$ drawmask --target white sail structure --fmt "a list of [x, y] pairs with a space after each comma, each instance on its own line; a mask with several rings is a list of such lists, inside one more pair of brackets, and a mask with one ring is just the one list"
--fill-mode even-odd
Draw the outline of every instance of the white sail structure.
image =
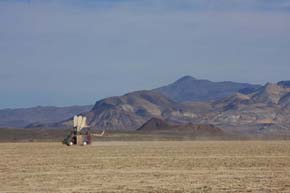
[[76, 114], [73, 119], [73, 127], [76, 128], [78, 124], [78, 116]]
[[87, 118], [84, 116], [78, 115], [80, 116], [74, 116], [73, 121], [74, 129], [75, 127], [78, 132], [82, 130], [83, 128], [87, 128], [88, 126], [86, 120], [87, 122]]
[[[105, 132], [104, 130], [101, 134], [94, 133], [96, 134], [91, 134], [89, 127], [87, 124], [87, 119], [85, 116], [79, 115], [75, 115], [73, 118], [73, 128], [69, 135], [65, 138], [64, 143], [70, 146], [73, 145], [84, 145], [91, 144], [91, 136], [98, 137], [104, 136]], [[89, 129], [84, 129], [84, 128], [88, 128]]]
[[82, 118], [81, 129], [84, 128], [88, 127], [86, 121], [87, 120], [86, 117], [84, 117]]
[[77, 131], [80, 131], [81, 129], [83, 118], [82, 116], [78, 116], [77, 121]]

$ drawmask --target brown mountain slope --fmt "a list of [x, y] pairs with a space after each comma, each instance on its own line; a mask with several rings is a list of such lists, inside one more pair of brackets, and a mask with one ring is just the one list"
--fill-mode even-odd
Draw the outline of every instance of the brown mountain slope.
[[169, 116], [173, 112], [178, 112], [182, 110], [182, 105], [179, 104], [168, 99], [157, 92], [151, 91], [140, 91], [136, 92], [130, 93], [120, 97], [113, 97], [102, 100], [97, 102], [92, 110], [85, 115], [88, 117], [89, 123], [93, 128], [100, 129], [116, 130], [120, 129], [127, 130], [137, 129], [139, 127], [145, 122], [153, 117], [164, 117]]
[[90, 126], [95, 129], [118, 130], [135, 130], [147, 121], [154, 117], [163, 119], [172, 123], [182, 124], [191, 122], [194, 123], [199, 122], [212, 108], [210, 103], [200, 102], [195, 102], [183, 104], [175, 102], [169, 99], [157, 92], [153, 91], [139, 91], [131, 93], [118, 97], [113, 97], [102, 100], [97, 102], [92, 110], [85, 114], [88, 118]]
[[290, 92], [290, 89], [289, 88], [280, 86], [277, 84], [268, 83], [263, 87], [261, 88], [251, 96], [251, 99], [253, 103], [257, 103], [272, 104], [278, 104], [280, 99], [286, 94], [289, 92]]
[[277, 103], [283, 107], [289, 107], [290, 109], [290, 92], [284, 95], [284, 96], [279, 99], [279, 103]]
[[212, 103], [213, 107], [217, 110], [220, 110], [225, 111], [231, 109], [237, 109], [241, 104], [245, 104], [249, 103], [250, 99], [250, 96], [239, 93], [236, 93], [236, 94], [229, 96], [217, 101]]

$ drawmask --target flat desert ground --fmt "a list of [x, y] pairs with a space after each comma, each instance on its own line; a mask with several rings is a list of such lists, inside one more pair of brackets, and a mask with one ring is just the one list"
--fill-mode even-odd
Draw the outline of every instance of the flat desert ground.
[[132, 142], [109, 142], [96, 142], [89, 146], [80, 146], [68, 147], [59, 143], [0, 143], [0, 192], [109, 192], [211, 192], [251, 192], [256, 193], [279, 192], [290, 192], [290, 141], [154, 141]]

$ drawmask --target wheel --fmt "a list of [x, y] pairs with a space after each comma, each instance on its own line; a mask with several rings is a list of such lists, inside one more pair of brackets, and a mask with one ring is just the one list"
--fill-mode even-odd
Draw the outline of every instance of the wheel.
[[86, 146], [87, 144], [87, 142], [85, 140], [83, 143], [83, 146]]

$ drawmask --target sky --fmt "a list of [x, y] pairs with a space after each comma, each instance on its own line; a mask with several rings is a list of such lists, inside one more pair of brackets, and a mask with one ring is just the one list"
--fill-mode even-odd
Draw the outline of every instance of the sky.
[[0, 108], [14, 108], [51, 105], [58, 106], [93, 104], [98, 100], [106, 97], [121, 95], [131, 91], [156, 88], [170, 83], [185, 75], [190, 75], [196, 78], [207, 79], [214, 81], [231, 81], [264, 84], [268, 82], [273, 82], [290, 79], [290, 0], [38, 0], [0, 0]]

